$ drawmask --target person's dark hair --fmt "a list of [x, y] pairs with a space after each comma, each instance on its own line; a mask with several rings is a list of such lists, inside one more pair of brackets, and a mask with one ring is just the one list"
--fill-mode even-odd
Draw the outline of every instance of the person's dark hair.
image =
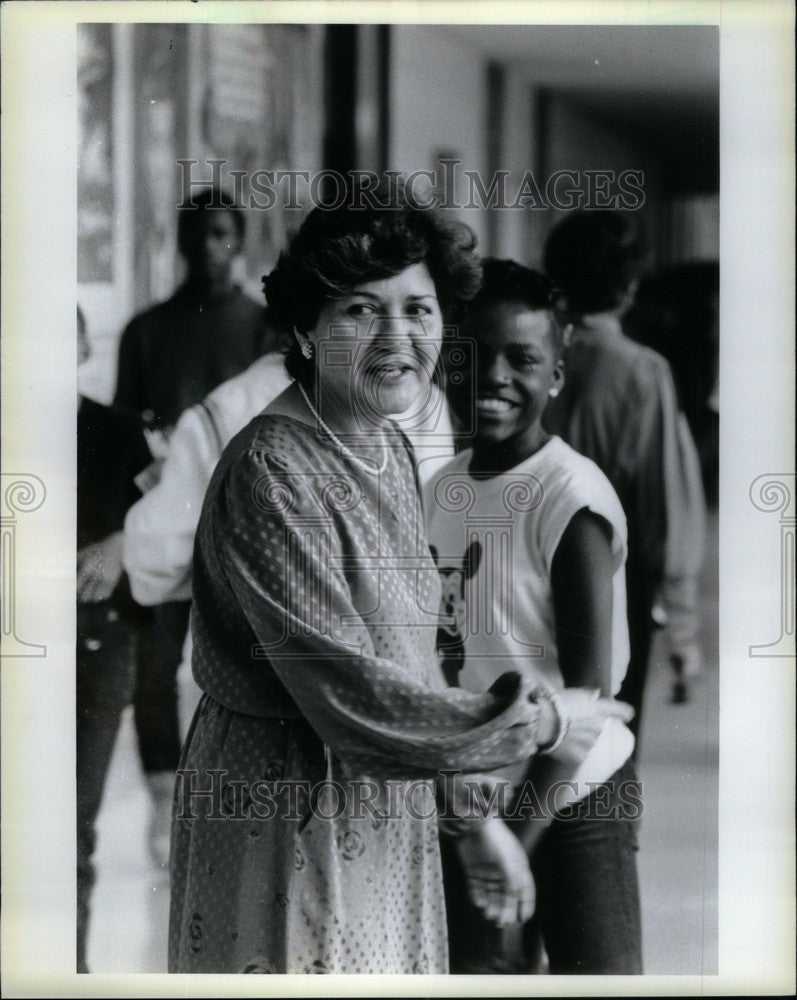
[[480, 290], [466, 308], [469, 314], [499, 303], [510, 302], [519, 304], [533, 311], [546, 311], [550, 313], [551, 325], [551, 338], [557, 353], [561, 353], [563, 346], [563, 333], [556, 310], [558, 291], [548, 277], [540, 272], [508, 259], [486, 258], [483, 262], [483, 282]]
[[547, 273], [564, 294], [570, 311], [577, 314], [605, 312], [619, 307], [633, 282], [640, 276], [646, 251], [640, 223], [629, 215], [605, 211], [583, 211], [570, 214], [553, 229], [546, 242], [544, 264]]
[[[481, 264], [475, 251], [476, 239], [468, 225], [444, 218], [442, 211], [421, 207], [405, 196], [401, 184], [388, 188], [383, 185], [368, 195], [369, 208], [314, 208], [280, 257], [274, 270], [263, 279], [265, 296], [274, 322], [287, 333], [312, 330], [326, 302], [341, 297], [359, 283], [395, 276], [413, 265], [425, 263], [433, 280], [444, 319], [449, 323], [458, 319], [462, 306], [476, 294], [481, 281]], [[314, 374], [314, 362], [304, 358], [294, 338], [286, 359], [286, 369], [291, 376], [304, 382]]]
[[663, 268], [648, 275], [640, 282], [634, 305], [624, 318], [623, 329], [630, 337], [660, 353], [669, 363], [674, 377], [680, 405], [690, 424], [695, 438], [699, 440], [708, 400], [713, 388], [717, 348], [714, 338], [718, 316], [719, 280], [719, 265], [715, 262], [689, 262]]
[[240, 240], [244, 240], [246, 225], [244, 210], [236, 203], [230, 194], [216, 187], [208, 187], [191, 196], [186, 206], [178, 209], [177, 233], [178, 247], [183, 254], [190, 247], [200, 222], [206, 218], [206, 213], [225, 211], [232, 217]]

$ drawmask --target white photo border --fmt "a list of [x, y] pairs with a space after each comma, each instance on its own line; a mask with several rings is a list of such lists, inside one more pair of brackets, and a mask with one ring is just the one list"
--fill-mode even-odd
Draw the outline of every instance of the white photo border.
[[[15, 601], [26, 640], [46, 645], [46, 656], [2, 659], [3, 986], [6, 996], [119, 996], [406, 995], [711, 995], [792, 993], [794, 986], [794, 657], [750, 657], [749, 647], [776, 639], [782, 600], [780, 517], [751, 501], [751, 485], [761, 475], [794, 482], [794, 7], [788, 0], [710, 0], [706, 2], [419, 2], [131, 2], [6, 3], [2, 11], [2, 439], [3, 487], [8, 474], [39, 477], [47, 500], [19, 517]], [[230, 976], [75, 975], [74, 633], [76, 357], [73, 337], [76, 289], [76, 24], [85, 21], [243, 21], [418, 23], [718, 24], [720, 29], [721, 176], [720, 189], [721, 246], [720, 679], [720, 873], [719, 972], [716, 976], [529, 978], [411, 977], [277, 977], [273, 983]]]

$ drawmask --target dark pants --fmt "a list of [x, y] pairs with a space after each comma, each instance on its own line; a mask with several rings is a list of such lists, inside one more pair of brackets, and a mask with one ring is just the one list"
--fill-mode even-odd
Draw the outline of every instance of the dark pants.
[[106, 601], [95, 604], [79, 604], [77, 612], [76, 684], [77, 898], [77, 972], [85, 972], [90, 897], [95, 878], [92, 859], [96, 841], [95, 824], [122, 712], [132, 699], [134, 682], [133, 633]]
[[465, 877], [452, 842], [442, 840], [446, 902], [448, 917], [450, 968], [452, 973], [510, 973], [539, 971], [542, 942], [548, 957], [548, 970], [553, 974], [640, 974], [642, 970], [640, 906], [636, 860], [636, 818], [597, 818], [620, 811], [620, 817], [635, 815], [639, 807], [625, 798], [620, 785], [636, 780], [630, 762], [613, 775], [607, 785], [573, 806], [566, 817], [555, 819], [542, 837], [531, 861], [537, 890], [536, 914], [520, 934], [501, 930], [484, 919], [468, 898]]
[[180, 742], [176, 679], [182, 656], [182, 650], [188, 624], [191, 601], [169, 602], [153, 608], [152, 619], [139, 628], [136, 641], [136, 685], [134, 701], [135, 722], [142, 765], [146, 773], [176, 770], [180, 751]]

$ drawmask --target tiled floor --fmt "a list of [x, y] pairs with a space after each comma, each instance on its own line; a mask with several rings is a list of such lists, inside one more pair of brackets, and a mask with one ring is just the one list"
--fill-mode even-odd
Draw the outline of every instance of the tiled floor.
[[[703, 598], [705, 673], [685, 706], [670, 703], [669, 676], [654, 650], [639, 766], [644, 789], [645, 811], [640, 834], [640, 866], [646, 973], [711, 974], [717, 968], [717, 832], [718, 692], [716, 522], [714, 518]], [[147, 795], [139, 769], [131, 716], [125, 715], [113, 761], [99, 824], [98, 879], [93, 902], [93, 918], [89, 948], [89, 965], [93, 972], [165, 972], [168, 886], [164, 878], [154, 873], [146, 851]], [[195, 691], [189, 678], [183, 678], [183, 713], [189, 716]]]

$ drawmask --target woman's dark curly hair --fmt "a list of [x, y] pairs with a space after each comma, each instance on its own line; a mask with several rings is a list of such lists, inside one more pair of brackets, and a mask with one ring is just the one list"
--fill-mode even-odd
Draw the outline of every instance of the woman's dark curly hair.
[[[368, 194], [369, 208], [313, 209], [270, 274], [262, 280], [271, 318], [288, 335], [295, 328], [304, 333], [314, 328], [323, 307], [330, 300], [341, 297], [361, 282], [391, 277], [418, 263], [426, 263], [434, 283], [443, 316], [447, 323], [458, 320], [462, 306], [476, 294], [481, 284], [481, 264], [475, 252], [476, 238], [470, 228], [461, 222], [445, 219], [441, 211], [419, 206], [405, 195], [400, 184], [386, 188], [381, 186]], [[314, 362], [303, 357], [294, 339], [285, 361], [288, 374], [303, 382], [314, 373]], [[348, 203], [359, 204], [355, 195]]]

